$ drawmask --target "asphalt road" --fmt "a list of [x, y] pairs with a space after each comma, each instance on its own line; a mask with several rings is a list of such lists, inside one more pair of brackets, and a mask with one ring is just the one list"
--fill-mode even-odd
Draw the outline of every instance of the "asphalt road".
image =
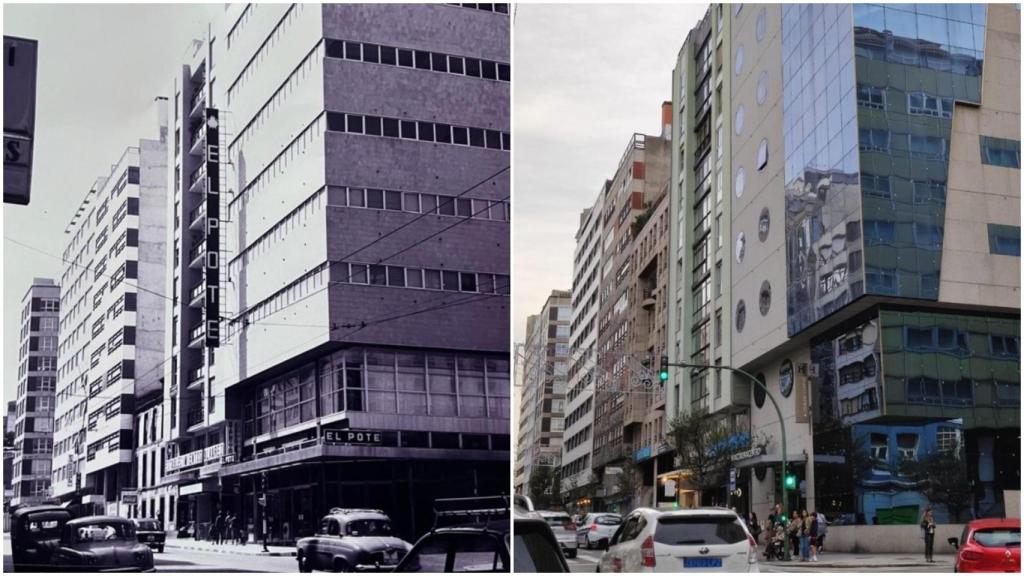
[[[296, 560], [291, 557], [274, 557], [240, 554], [234, 554], [167, 548], [164, 553], [154, 553], [155, 569], [159, 572], [191, 572], [224, 573], [257, 572], [297, 572]], [[3, 572], [8, 573], [13, 572], [9, 534], [5, 534], [3, 542]]]
[[571, 559], [567, 558], [567, 562], [572, 572], [596, 572], [598, 562], [603, 551], [599, 550], [593, 550], [579, 549], [575, 559]]

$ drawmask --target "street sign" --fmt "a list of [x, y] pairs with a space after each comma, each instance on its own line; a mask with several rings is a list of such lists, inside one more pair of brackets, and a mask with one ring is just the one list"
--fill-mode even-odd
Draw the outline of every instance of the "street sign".
[[35, 123], [37, 52], [37, 44], [35, 40], [4, 36], [4, 202], [25, 205], [29, 204], [31, 184], [32, 157]]
[[730, 468], [729, 477], [729, 492], [736, 492], [737, 470], [734, 468]]
[[122, 489], [121, 494], [121, 503], [125, 505], [138, 505], [138, 490], [132, 490]]
[[334, 429], [324, 428], [322, 431], [322, 437], [325, 443], [332, 444], [367, 445], [382, 445], [382, 432], [378, 431], [364, 430], [340, 429]]

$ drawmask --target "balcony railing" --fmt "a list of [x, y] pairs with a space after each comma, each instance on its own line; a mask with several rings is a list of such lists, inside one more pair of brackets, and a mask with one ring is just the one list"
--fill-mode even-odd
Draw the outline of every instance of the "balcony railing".
[[204, 419], [203, 414], [201, 407], [190, 410], [186, 415], [186, 424], [188, 428], [190, 428], [196, 425], [203, 423]]
[[192, 261], [197, 259], [201, 255], [205, 252], [205, 240], [203, 240], [198, 242], [190, 249], [189, 254], [189, 260]]
[[200, 78], [197, 83], [195, 90], [190, 100], [190, 110], [194, 110], [197, 106], [205, 97], [205, 86], [206, 88], [205, 78]]
[[198, 339], [205, 335], [205, 323], [200, 323], [200, 324], [191, 330], [190, 329], [189, 338], [190, 342]]
[[204, 295], [206, 286], [205, 281], [201, 281], [191, 289], [189, 295], [190, 301], [193, 301]]
[[190, 212], [189, 219], [190, 229], [202, 229], [202, 226], [197, 225], [202, 223], [202, 220], [206, 214], [206, 206], [205, 202], [201, 202], [197, 207]]
[[205, 179], [206, 175], [206, 164], [201, 162], [200, 167], [191, 173], [189, 181], [189, 186], [190, 190], [194, 188], [197, 183]]

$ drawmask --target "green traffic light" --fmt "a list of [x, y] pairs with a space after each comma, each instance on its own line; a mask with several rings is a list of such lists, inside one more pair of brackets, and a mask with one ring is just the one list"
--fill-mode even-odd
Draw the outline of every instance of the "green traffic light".
[[781, 517], [781, 522], [784, 523], [788, 522], [788, 517], [786, 514], [782, 514]]
[[659, 373], [659, 377], [661, 381], [666, 381], [669, 379], [669, 375], [668, 371], [664, 370], [663, 370]]
[[791, 489], [795, 488], [797, 484], [795, 475], [787, 475], [785, 478], [785, 489]]

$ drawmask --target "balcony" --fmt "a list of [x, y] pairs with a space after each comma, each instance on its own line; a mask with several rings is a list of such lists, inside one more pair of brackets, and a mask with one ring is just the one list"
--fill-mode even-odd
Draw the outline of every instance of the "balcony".
[[206, 165], [204, 161], [190, 176], [189, 181], [189, 192], [200, 193], [205, 192], [206, 184]]
[[188, 348], [202, 348], [205, 334], [205, 323], [202, 322], [190, 331], [189, 336], [189, 341]]
[[199, 240], [192, 248], [189, 253], [189, 268], [200, 269], [203, 267], [206, 250], [206, 244], [205, 240]]
[[205, 78], [201, 77], [196, 84], [193, 94], [190, 101], [190, 109], [189, 118], [201, 118], [204, 110], [205, 98], [206, 97], [205, 92], [206, 87]]
[[654, 289], [648, 288], [642, 289], [642, 296], [641, 307], [645, 309], [649, 309], [654, 307], [656, 303], [656, 294], [654, 293]]
[[188, 411], [186, 415], [186, 427], [189, 429], [203, 425], [204, 421], [203, 412], [201, 406]]
[[201, 390], [206, 373], [205, 366], [200, 366], [200, 367], [189, 371], [187, 377], [188, 379], [187, 390]]
[[204, 200], [194, 209], [189, 213], [189, 229], [195, 231], [203, 232], [205, 229], [206, 204]]
[[196, 124], [196, 128], [190, 131], [190, 136], [191, 146], [188, 154], [203, 157], [204, 146], [206, 139], [206, 121], [202, 121]]
[[205, 302], [206, 288], [205, 279], [203, 279], [192, 288], [189, 293], [189, 307], [198, 308], [202, 308]]

